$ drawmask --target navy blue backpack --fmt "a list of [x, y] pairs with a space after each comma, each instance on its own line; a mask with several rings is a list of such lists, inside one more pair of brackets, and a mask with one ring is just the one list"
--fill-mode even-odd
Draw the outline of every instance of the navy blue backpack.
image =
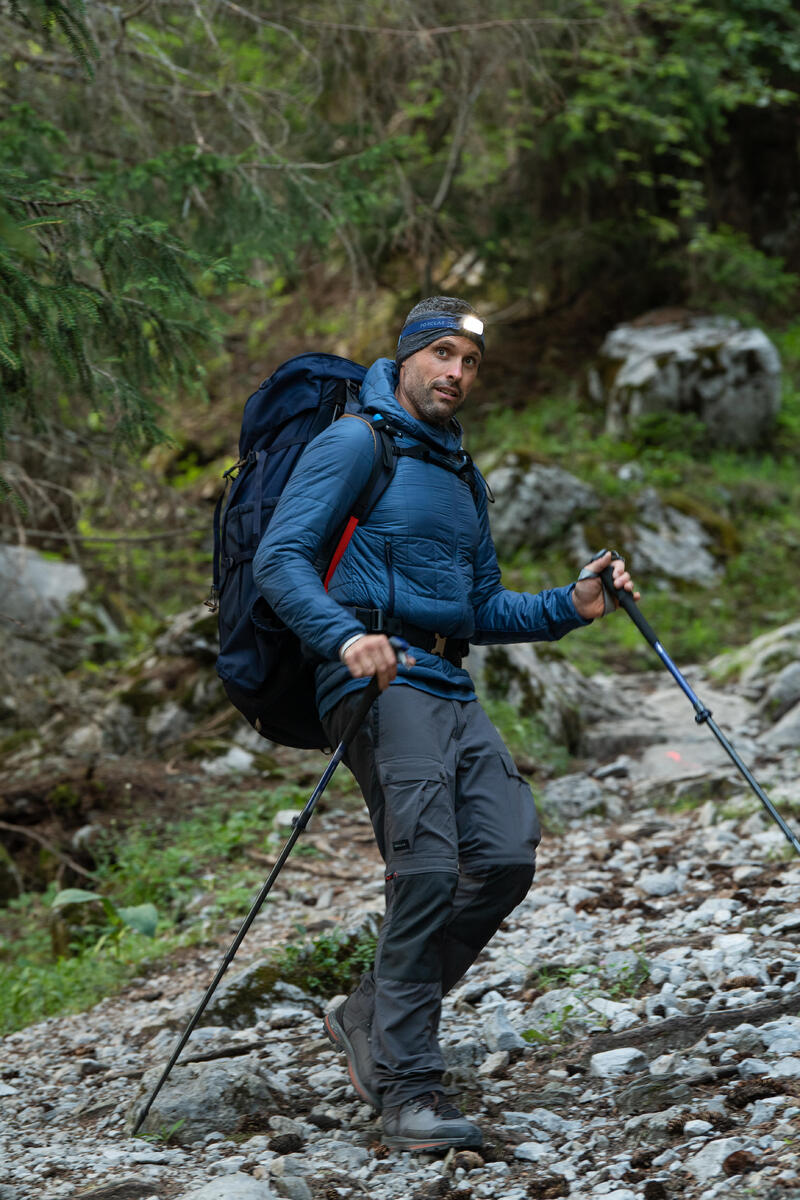
[[[366, 368], [343, 358], [324, 353], [307, 353], [285, 362], [246, 401], [239, 445], [239, 460], [223, 475], [231, 490], [219, 500], [215, 511], [213, 586], [207, 605], [218, 613], [220, 650], [216, 668], [229, 698], [261, 735], [280, 744], [305, 748], [324, 748], [327, 743], [314, 703], [314, 664], [295, 635], [277, 618], [253, 582], [252, 560], [283, 490], [308, 442], [345, 412], [360, 413], [359, 392]], [[390, 435], [380, 431], [372, 474], [342, 533], [318, 566], [327, 584], [359, 520], [363, 520], [391, 480], [395, 462]]]
[[419, 446], [399, 448], [394, 441], [395, 430], [377, 414], [364, 413], [359, 398], [365, 367], [329, 353], [307, 353], [286, 361], [246, 400], [237, 462], [223, 475], [230, 492], [221, 496], [215, 509], [213, 584], [207, 605], [218, 614], [220, 650], [216, 668], [229, 699], [261, 735], [280, 744], [302, 748], [326, 748], [327, 740], [316, 712], [314, 680], [316, 661], [275, 614], [255, 586], [251, 563], [283, 490], [307, 444], [344, 413], [366, 415], [376, 434], [376, 453], [371, 474], [343, 529], [315, 564], [326, 588], [358, 523], [365, 520], [392, 479], [398, 456], [422, 458], [464, 477], [476, 499], [481, 482], [469, 456], [463, 451], [451, 457]]

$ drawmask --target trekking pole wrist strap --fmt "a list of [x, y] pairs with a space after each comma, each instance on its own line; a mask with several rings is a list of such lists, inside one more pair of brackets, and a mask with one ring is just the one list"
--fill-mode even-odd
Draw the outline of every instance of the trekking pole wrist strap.
[[344, 657], [348, 649], [358, 641], [368, 635], [363, 632], [354, 635], [345, 640], [340, 647], [338, 653], [339, 659], [344, 663]]

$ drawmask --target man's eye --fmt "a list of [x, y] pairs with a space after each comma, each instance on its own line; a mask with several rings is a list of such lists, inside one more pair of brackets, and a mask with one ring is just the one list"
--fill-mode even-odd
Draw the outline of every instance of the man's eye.
[[435, 353], [440, 356], [444, 356], [448, 353], [445, 347], [440, 346], [435, 349]]

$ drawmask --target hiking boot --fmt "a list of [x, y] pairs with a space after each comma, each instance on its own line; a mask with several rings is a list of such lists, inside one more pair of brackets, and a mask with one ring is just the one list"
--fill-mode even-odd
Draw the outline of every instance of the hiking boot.
[[326, 1014], [324, 1020], [325, 1032], [334, 1045], [346, 1054], [349, 1076], [358, 1095], [377, 1112], [381, 1112], [382, 1106], [379, 1093], [374, 1078], [374, 1063], [370, 1046], [370, 1024], [361, 1024], [347, 1019], [346, 1010], [349, 1001], [344, 1001], [341, 1005]]
[[479, 1128], [465, 1118], [448, 1100], [441, 1091], [433, 1091], [410, 1099], [397, 1107], [385, 1109], [382, 1116], [383, 1142], [389, 1147], [412, 1151], [447, 1149], [451, 1147], [480, 1147], [482, 1143], [482, 1134]]

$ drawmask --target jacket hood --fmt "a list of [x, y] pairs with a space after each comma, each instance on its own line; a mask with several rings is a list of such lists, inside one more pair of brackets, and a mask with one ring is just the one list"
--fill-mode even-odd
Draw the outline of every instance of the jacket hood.
[[368, 370], [361, 389], [361, 401], [365, 409], [380, 413], [404, 432], [438, 450], [452, 453], [461, 450], [462, 428], [456, 418], [451, 418], [446, 428], [417, 420], [396, 400], [395, 391], [398, 381], [398, 369], [395, 361], [387, 358], [380, 358], [373, 363]]

